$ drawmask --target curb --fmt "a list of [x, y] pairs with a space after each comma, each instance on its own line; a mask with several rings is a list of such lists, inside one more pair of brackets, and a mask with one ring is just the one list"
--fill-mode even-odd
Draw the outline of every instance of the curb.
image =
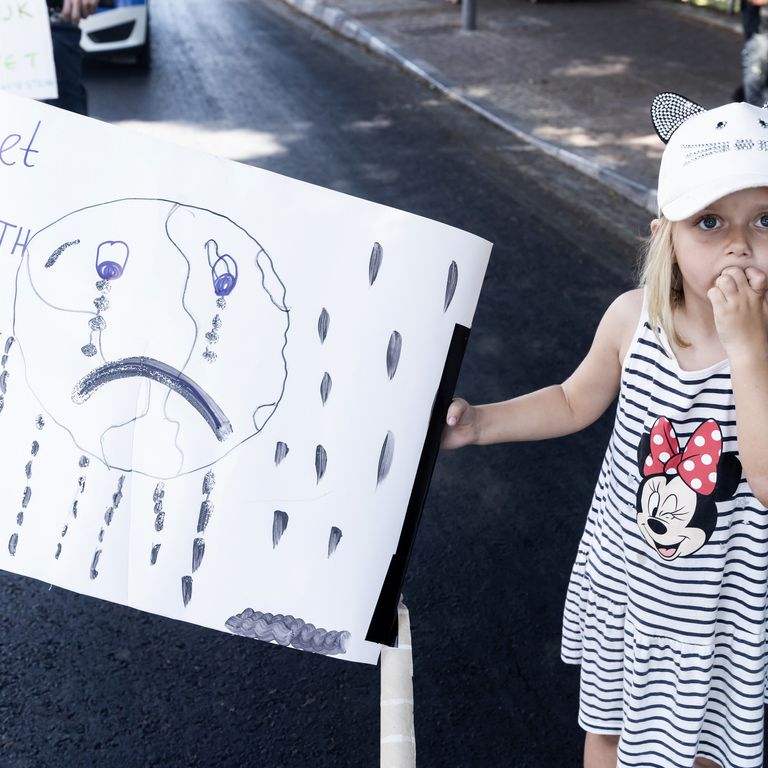
[[439, 73], [429, 71], [427, 64], [415, 62], [382, 37], [377, 36], [341, 9], [328, 5], [320, 0], [281, 0], [287, 5], [338, 34], [391, 61], [455, 102], [460, 104], [492, 124], [568, 166], [601, 183], [630, 202], [655, 215], [658, 211], [656, 199], [656, 191], [621, 175], [610, 169], [551, 143], [538, 138], [522, 130], [495, 114], [490, 110], [460, 93], [458, 89], [444, 81]]

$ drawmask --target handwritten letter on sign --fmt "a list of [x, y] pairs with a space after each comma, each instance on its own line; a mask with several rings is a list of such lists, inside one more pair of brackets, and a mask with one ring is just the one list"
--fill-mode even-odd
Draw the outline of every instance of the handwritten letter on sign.
[[17, 0], [11, 3], [0, 3], [0, 89], [35, 99], [53, 99], [58, 97], [48, 10], [45, 0]]

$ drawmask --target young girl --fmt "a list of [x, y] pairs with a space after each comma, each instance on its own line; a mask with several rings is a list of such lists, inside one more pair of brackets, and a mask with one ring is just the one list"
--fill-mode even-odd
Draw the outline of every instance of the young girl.
[[505, 402], [475, 406], [457, 398], [449, 408], [442, 447], [550, 438], [575, 432], [595, 421], [618, 396], [617, 415], [568, 589], [562, 639], [562, 660], [581, 665], [579, 724], [586, 730], [585, 768], [638, 766], [644, 768], [763, 768], [763, 717], [768, 651], [765, 632], [768, 603], [768, 153], [768, 110], [741, 103], [707, 111], [678, 95], [665, 93], [655, 98], [651, 112], [657, 132], [668, 145], [663, 155], [658, 188], [660, 216], [652, 222], [640, 288], [622, 295], [606, 311], [587, 356], [567, 381]]

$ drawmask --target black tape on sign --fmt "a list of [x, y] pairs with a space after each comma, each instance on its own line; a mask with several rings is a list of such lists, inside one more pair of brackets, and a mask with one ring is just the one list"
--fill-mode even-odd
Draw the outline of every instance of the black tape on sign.
[[426, 436], [398, 544], [385, 577], [366, 637], [367, 641], [393, 646], [397, 638], [397, 608], [410, 556], [439, 451], [441, 437], [448, 408], [452, 400], [471, 329], [457, 324], [454, 330], [440, 382], [433, 405]]

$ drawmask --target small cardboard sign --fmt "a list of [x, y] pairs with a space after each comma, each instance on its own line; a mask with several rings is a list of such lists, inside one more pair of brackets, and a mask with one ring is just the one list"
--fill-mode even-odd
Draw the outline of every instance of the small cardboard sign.
[[48, 9], [45, 0], [17, 0], [11, 3], [0, 3], [0, 89], [35, 99], [56, 99], [58, 94]]

